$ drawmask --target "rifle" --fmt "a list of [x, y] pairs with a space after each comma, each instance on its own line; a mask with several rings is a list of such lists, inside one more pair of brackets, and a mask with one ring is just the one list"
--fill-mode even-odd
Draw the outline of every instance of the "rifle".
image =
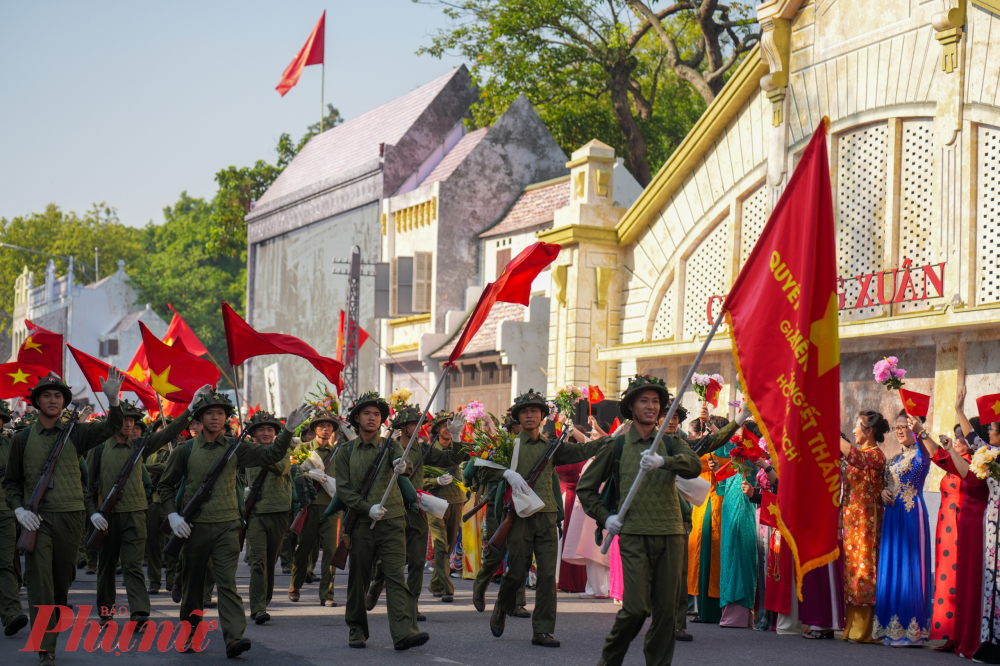
[[[25, 507], [29, 511], [38, 514], [40, 506], [48, 489], [54, 488], [54, 472], [60, 456], [79, 417], [79, 409], [74, 409], [53, 445], [43, 466], [35, 487]], [[34, 553], [37, 532], [24, 529], [17, 543], [18, 551]]]
[[[192, 497], [184, 507], [180, 514], [188, 523], [199, 513], [201, 508], [209, 499], [214, 485], [222, 473], [231, 458], [246, 438], [249, 431], [245, 424], [240, 436], [232, 441], [229, 447], [214, 464]], [[186, 540], [172, 533], [169, 523], [169, 519], [165, 519], [161, 526], [161, 531], [173, 534], [164, 548], [164, 553], [169, 556], [177, 557]]]
[[[515, 514], [512, 498], [508, 498], [504, 507], [505, 514], [504, 519], [492, 536], [489, 542], [489, 547], [502, 552], [506, 547], [506, 542], [509, 532], [512, 527]], [[536, 481], [558, 449], [565, 441], [571, 428], [566, 427], [555, 441], [549, 447], [543, 455], [535, 464], [531, 470], [526, 480], [529, 486], [533, 488]]]
[[[352, 509], [348, 509], [344, 518], [341, 533], [342, 537], [333, 556], [333, 565], [338, 569], [343, 570], [346, 565], [349, 552], [351, 548], [351, 535], [361, 516]], [[366, 499], [369, 492], [377, 477], [379, 471], [384, 461], [388, 456], [391, 446], [391, 438], [395, 428], [390, 428], [376, 457], [372, 463], [359, 490], [359, 494], [362, 499]]]
[[250, 489], [249, 495], [246, 501], [244, 514], [243, 514], [240, 528], [238, 529], [239, 549], [242, 551], [245, 541], [249, 518], [261, 493], [264, 482], [269, 471], [266, 467], [261, 467], [261, 471], [255, 479]]
[[[152, 432], [152, 428], [147, 428], [145, 434], [120, 471], [102, 504], [99, 512], [107, 521], [111, 516], [114, 508], [124, 494], [125, 486], [135, 466], [141, 459], [150, 436]], [[106, 530], [95, 530], [87, 541], [87, 547], [97, 550], [101, 549]]]
[[[301, 534], [304, 526], [308, 511], [308, 504], [300, 509], [289, 527], [289, 529], [297, 534]], [[342, 444], [338, 443], [323, 460], [324, 464], [324, 474], [330, 463]], [[318, 494], [320, 483], [314, 481], [314, 489]], [[248, 510], [247, 515], [250, 515]]]

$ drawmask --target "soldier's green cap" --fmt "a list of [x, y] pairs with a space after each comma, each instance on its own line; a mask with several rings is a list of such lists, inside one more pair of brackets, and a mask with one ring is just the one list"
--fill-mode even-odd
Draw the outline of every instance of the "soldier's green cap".
[[523, 393], [516, 398], [514, 403], [510, 409], [510, 414], [514, 421], [518, 421], [519, 413], [525, 408], [529, 406], [536, 406], [541, 409], [543, 418], [549, 415], [550, 411], [547, 400], [544, 395], [535, 391], [532, 387], [527, 392]]
[[235, 408], [229, 397], [222, 393], [214, 391], [209, 394], [202, 394], [198, 402], [194, 405], [192, 419], [199, 420], [203, 413], [210, 408], [215, 407], [220, 407], [224, 409], [227, 418], [231, 416], [235, 412]]
[[131, 402], [127, 400], [123, 399], [120, 402], [120, 406], [123, 412], [123, 417], [132, 417], [138, 421], [141, 421], [144, 415], [143, 409], [138, 406], [138, 401]]
[[13, 418], [12, 412], [10, 411], [9, 404], [4, 400], [0, 400], [0, 423], [5, 423], [10, 422]]
[[392, 420], [392, 426], [396, 428], [401, 428], [405, 425], [411, 423], [415, 423], [420, 420], [422, 413], [419, 404], [417, 405], [407, 405], [397, 410]]
[[316, 425], [316, 424], [325, 422], [330, 424], [334, 427], [335, 431], [341, 422], [336, 415], [329, 411], [322, 411], [312, 418], [309, 424], [309, 430], [314, 430]]
[[455, 412], [441, 411], [436, 414], [430, 422], [429, 427], [429, 431], [432, 433], [436, 432], [441, 424], [452, 420], [455, 416]]
[[72, 400], [73, 396], [69, 386], [63, 380], [53, 373], [43, 376], [30, 393], [29, 401], [32, 406], [38, 409], [37, 399], [40, 394], [47, 390], [57, 390], [61, 392], [65, 399], [64, 407], [68, 406]]
[[280, 420], [274, 415], [263, 410], [259, 410], [253, 414], [246, 426], [249, 436], [253, 436], [256, 429], [262, 426], [268, 425], [273, 427], [276, 433], [280, 432], [283, 426]]
[[654, 390], [659, 394], [661, 406], [661, 416], [669, 406], [671, 396], [667, 389], [663, 380], [650, 375], [637, 375], [630, 380], [626, 389], [622, 394], [619, 404], [619, 411], [625, 419], [633, 419], [632, 404], [638, 394], [645, 390]]
[[359, 427], [357, 419], [362, 409], [368, 406], [375, 406], [379, 409], [381, 416], [380, 423], [384, 423], [388, 417], [390, 409], [388, 403], [381, 397], [377, 391], [370, 391], [363, 394], [352, 403], [348, 416], [348, 422], [356, 431]]

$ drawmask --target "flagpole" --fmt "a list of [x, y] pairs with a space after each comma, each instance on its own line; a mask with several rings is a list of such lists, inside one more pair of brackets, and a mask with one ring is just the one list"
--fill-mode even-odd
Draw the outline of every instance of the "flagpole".
[[[723, 319], [725, 310], [721, 310], [713, 324], [703, 345], [691, 365], [671, 404], [670, 408], [660, 425], [651, 445], [647, 451], [648, 454], [655, 453], [664, 435], [668, 425], [680, 405], [683, 394], [690, 384], [693, 375], [705, 354], [708, 347]], [[642, 481], [647, 471], [640, 466], [627, 495], [618, 510], [619, 520], [623, 521]], [[606, 554], [610, 548], [614, 535], [609, 532], [601, 548], [602, 554]]]
[[325, 101], [325, 56], [324, 61], [321, 65], [322, 70], [321, 79], [321, 112], [320, 133], [324, 132], [324, 123]]
[[107, 414], [107, 411], [100, 400], [98, 396], [97, 392], [94, 392], [95, 399], [96, 399], [99, 405], [104, 413]]
[[[417, 423], [414, 433], [407, 444], [401, 458], [405, 461], [414, 442], [418, 439], [418, 434], [427, 414], [427, 410], [421, 410], [421, 416]], [[443, 385], [449, 371], [449, 366], [445, 365], [444, 369], [428, 402], [428, 410], [431, 406], [436, 396]], [[394, 468], [391, 478], [379, 505], [384, 506], [390, 492], [396, 482], [398, 474]], [[374, 529], [375, 525], [377, 521], [372, 521], [370, 529]]]
[[159, 408], [160, 414], [161, 423], [163, 428], [166, 429], [167, 425], [165, 421], [165, 416], [160, 397], [158, 393], [154, 391], [157, 399], [157, 403]]

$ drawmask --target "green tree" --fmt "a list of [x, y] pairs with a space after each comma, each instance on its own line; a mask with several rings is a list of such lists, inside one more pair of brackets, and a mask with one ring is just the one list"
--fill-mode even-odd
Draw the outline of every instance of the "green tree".
[[[654, 168], [659, 168], [721, 88], [726, 75], [758, 39], [748, 5], [721, 6], [717, 0], [675, 3], [654, 13], [645, 3], [620, 0], [418, 0], [441, 6], [451, 25], [434, 36], [430, 45], [417, 51], [439, 57], [457, 52], [472, 62], [471, 74], [481, 90], [482, 102], [473, 109], [475, 124], [488, 125], [523, 91], [567, 152], [596, 136], [617, 149], [625, 158], [630, 171], [643, 186], [650, 182]], [[717, 59], [719, 53], [730, 53], [730, 58]]]

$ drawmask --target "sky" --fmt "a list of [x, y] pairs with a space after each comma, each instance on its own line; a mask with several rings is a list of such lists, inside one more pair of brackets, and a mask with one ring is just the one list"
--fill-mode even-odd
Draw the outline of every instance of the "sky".
[[0, 17], [0, 217], [9, 218], [42, 210], [50, 203], [82, 214], [98, 201], [116, 207], [121, 222], [135, 226], [163, 222], [162, 207], [175, 203], [182, 191], [208, 199], [215, 193], [214, 173], [228, 166], [249, 166], [259, 159], [275, 162], [274, 146], [283, 131], [297, 140], [320, 116], [321, 66], [306, 67], [297, 85], [282, 98], [275, 89], [284, 70], [304, 43], [323, 11], [327, 10], [325, 96], [347, 120], [395, 98], [463, 64], [459, 58], [438, 59], [414, 54], [446, 23], [440, 8], [405, 0], [298, 0], [294, 3], [253, 0], [144, 2], [89, 0], [85, 2], [4, 3]]

